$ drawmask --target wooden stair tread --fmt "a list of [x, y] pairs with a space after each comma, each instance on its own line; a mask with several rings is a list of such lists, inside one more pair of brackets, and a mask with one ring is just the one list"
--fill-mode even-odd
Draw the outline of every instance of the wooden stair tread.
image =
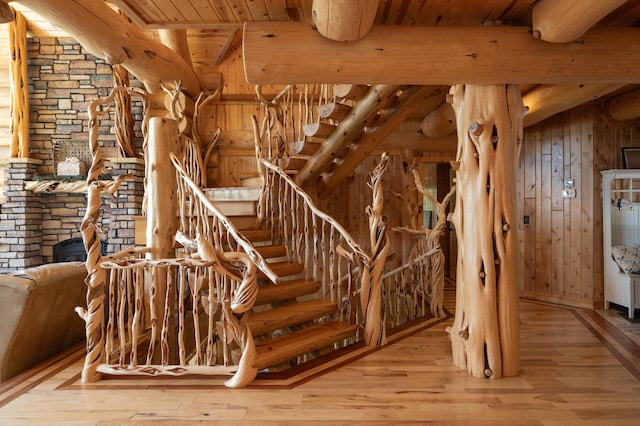
[[258, 201], [261, 191], [261, 186], [246, 186], [244, 187], [236, 187], [214, 188], [204, 188], [203, 191], [212, 202], [235, 201]]
[[271, 239], [271, 230], [255, 229], [247, 229], [245, 230], [240, 230], [240, 233], [244, 235], [249, 241], [255, 242], [270, 241]]
[[279, 284], [268, 283], [260, 286], [255, 304], [258, 305], [292, 299], [304, 295], [315, 293], [320, 287], [321, 283], [313, 280], [297, 279], [298, 280], [284, 281]]
[[[281, 277], [296, 275], [300, 273], [304, 270], [304, 264], [285, 261], [280, 262], [268, 262], [269, 266], [275, 274]], [[258, 273], [258, 279], [263, 280], [267, 278], [265, 274], [261, 270]]]
[[287, 251], [286, 246], [282, 245], [256, 245], [255, 248], [261, 255], [265, 259], [281, 257], [286, 255]]
[[253, 363], [254, 367], [260, 370], [270, 366], [278, 364], [291, 359], [297, 356], [323, 348], [348, 337], [352, 336], [356, 331], [359, 326], [339, 321], [330, 321], [330, 322], [314, 325], [284, 336], [268, 340], [256, 346], [257, 356]]
[[337, 308], [337, 304], [323, 299], [317, 299], [298, 303], [294, 303], [252, 314], [249, 318], [249, 325], [253, 335], [256, 336], [269, 332], [299, 324], [334, 313]]

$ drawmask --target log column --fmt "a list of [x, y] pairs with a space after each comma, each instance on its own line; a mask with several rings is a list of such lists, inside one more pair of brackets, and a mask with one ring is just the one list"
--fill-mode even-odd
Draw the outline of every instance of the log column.
[[[146, 171], [147, 183], [147, 224], [146, 235], [147, 247], [151, 249], [146, 258], [151, 259], [175, 258], [175, 247], [174, 238], [179, 225], [177, 213], [178, 209], [176, 176], [170, 158], [171, 153], [179, 154], [178, 121], [162, 117], [152, 117], [149, 121], [149, 141], [147, 151]], [[161, 267], [153, 277], [145, 279], [146, 293], [149, 298], [147, 306], [153, 305], [148, 320], [152, 329], [152, 339], [158, 343], [160, 336], [160, 329], [167, 289], [166, 273]], [[153, 360], [155, 364], [159, 361], [160, 351], [156, 350]], [[171, 354], [173, 362], [176, 354], [174, 350]], [[169, 360], [162, 359], [162, 365], [166, 364]]]
[[459, 248], [457, 270], [456, 308], [451, 337], [454, 364], [476, 377], [498, 378], [517, 375], [519, 368], [518, 257], [519, 253], [516, 229], [516, 170], [517, 158], [522, 139], [524, 109], [518, 85], [458, 85], [453, 88], [453, 106], [456, 113], [458, 140], [457, 160], [459, 165], [456, 175], [457, 190], [455, 211], [453, 217]]
[[9, 23], [9, 41], [11, 58], [10, 65], [10, 87], [11, 134], [10, 153], [10, 157], [29, 158], [29, 99], [27, 67], [28, 69], [27, 52], [27, 21], [21, 13], [15, 11], [15, 20]]

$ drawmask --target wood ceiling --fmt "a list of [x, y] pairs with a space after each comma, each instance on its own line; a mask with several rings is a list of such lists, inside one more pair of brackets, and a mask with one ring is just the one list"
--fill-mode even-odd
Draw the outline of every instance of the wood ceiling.
[[[110, 0], [113, 4], [123, 10], [139, 27], [147, 29], [175, 28], [188, 29], [189, 42], [193, 64], [198, 68], [219, 64], [241, 44], [241, 28], [243, 23], [249, 21], [288, 21], [303, 22], [313, 26], [312, 11], [313, 0]], [[375, 25], [392, 25], [454, 27], [473, 27], [496, 24], [532, 27], [532, 11], [538, 0], [379, 0], [375, 21]], [[640, 27], [640, 0], [632, 0], [626, 2], [595, 25], [601, 27]]]

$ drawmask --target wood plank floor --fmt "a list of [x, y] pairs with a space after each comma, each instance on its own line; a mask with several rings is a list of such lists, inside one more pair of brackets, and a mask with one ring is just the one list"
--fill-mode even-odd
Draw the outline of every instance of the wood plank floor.
[[[479, 425], [640, 425], [640, 324], [631, 324], [611, 310], [607, 313], [521, 301], [521, 375], [498, 380], [476, 379], [452, 366], [450, 345], [444, 330], [453, 320], [434, 321], [406, 329], [390, 346], [374, 351], [363, 350], [357, 359], [347, 363], [337, 360], [330, 371], [299, 376], [280, 381], [264, 377], [246, 389], [226, 389], [221, 386], [223, 378], [141, 379], [111, 379], [85, 386], [80, 383], [79, 374], [82, 364], [83, 348], [76, 348], [0, 386], [0, 425], [103, 425], [127, 424], [142, 421], [176, 425], [197, 423], [233, 425], [330, 425], [351, 424], [396, 425], [406, 424]], [[449, 293], [447, 306], [453, 303]]]

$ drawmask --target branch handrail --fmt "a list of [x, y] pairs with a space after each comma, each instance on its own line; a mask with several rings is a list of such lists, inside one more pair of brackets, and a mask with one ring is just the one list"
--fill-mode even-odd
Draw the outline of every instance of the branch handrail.
[[206, 195], [201, 189], [189, 176], [182, 166], [179, 158], [175, 155], [171, 153], [171, 160], [178, 172], [178, 174], [183, 181], [189, 187], [193, 194], [216, 218], [225, 227], [227, 232], [257, 266], [273, 283], [280, 283], [280, 278], [269, 266], [265, 260], [246, 237], [240, 233], [233, 223], [208, 199]]
[[368, 254], [364, 252], [357, 242], [353, 238], [334, 218], [326, 214], [315, 205], [309, 195], [294, 182], [281, 168], [266, 160], [262, 159], [261, 161], [264, 166], [279, 175], [279, 177], [289, 185], [308, 206], [313, 213], [321, 219], [332, 225], [338, 232], [353, 252], [358, 255], [362, 262], [367, 266], [371, 260]]

